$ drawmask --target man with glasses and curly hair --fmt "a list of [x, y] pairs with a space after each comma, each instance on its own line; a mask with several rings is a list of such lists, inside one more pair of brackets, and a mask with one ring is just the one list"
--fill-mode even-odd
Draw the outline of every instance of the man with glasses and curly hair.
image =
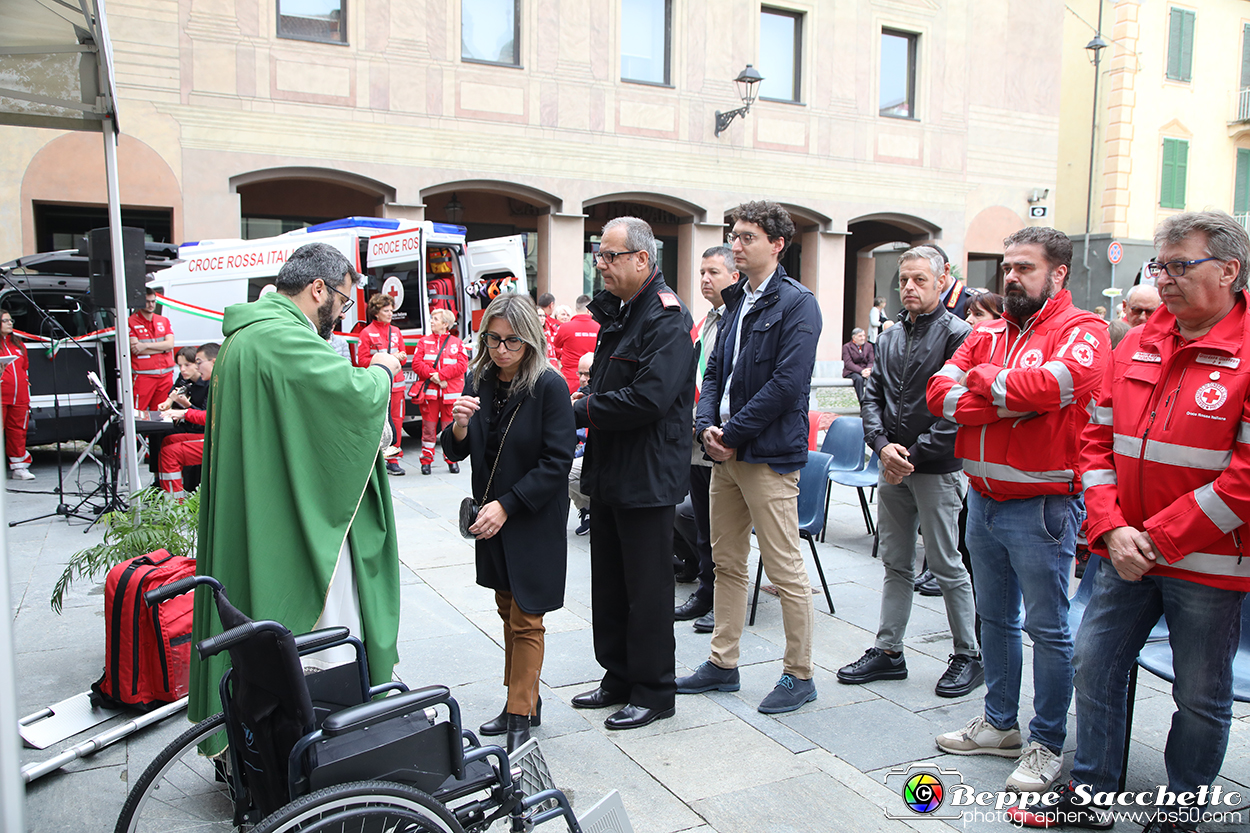
[[1155, 232], [1158, 257], [1146, 266], [1165, 305], [1129, 332], [1109, 363], [1083, 437], [1082, 478], [1088, 510], [1087, 535], [1093, 553], [1094, 587], [1075, 642], [1077, 748], [1069, 782], [1049, 811], [1017, 814], [1026, 826], [1047, 826], [1047, 814], [1061, 813], [1088, 828], [1111, 827], [1111, 810], [1074, 801], [1078, 786], [1096, 793], [1115, 793], [1121, 774], [1129, 672], [1161, 614], [1166, 620], [1172, 652], [1174, 712], [1163, 756], [1174, 805], [1159, 808], [1149, 831], [1196, 831], [1196, 810], [1221, 769], [1231, 729], [1234, 660], [1244, 599], [1250, 588], [1250, 528], [1250, 373], [1250, 316], [1245, 289], [1250, 267], [1250, 238], [1237, 220], [1219, 211], [1171, 215]]
[[591, 585], [595, 655], [605, 672], [598, 688], [573, 697], [573, 707], [590, 709], [624, 706], [604, 720], [608, 730], [634, 729], [675, 714], [674, 574], [672, 564], [675, 508], [688, 492], [690, 419], [694, 394], [695, 353], [690, 335], [694, 320], [658, 270], [656, 241], [649, 225], [636, 217], [619, 217], [605, 224], [595, 262], [605, 286], [588, 307], [600, 327], [588, 392], [572, 393], [577, 428], [588, 428], [580, 490], [590, 498]]
[[790, 214], [775, 202], [757, 201], [742, 204], [732, 211], [733, 228], [728, 236], [740, 280], [722, 290], [724, 318], [704, 373], [695, 426], [696, 435], [714, 465], [709, 489], [711, 536], [715, 569], [714, 622], [709, 660], [676, 683], [679, 694], [739, 690], [739, 645], [746, 618], [747, 564], [754, 527], [764, 569], [779, 592], [786, 641], [782, 677], [757, 708], [763, 714], [791, 712], [816, 698], [812, 659], [813, 607], [810, 584], [800, 544], [797, 510], [799, 473], [807, 461], [808, 425], [807, 407], [816, 349], [823, 322], [815, 295], [787, 275], [779, 260], [796, 233]]

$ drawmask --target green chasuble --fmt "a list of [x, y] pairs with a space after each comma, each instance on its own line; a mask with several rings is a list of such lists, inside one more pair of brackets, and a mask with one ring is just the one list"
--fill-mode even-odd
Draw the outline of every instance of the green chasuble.
[[[318, 336], [303, 312], [288, 297], [274, 291], [251, 303], [227, 307], [223, 322], [224, 342], [212, 373], [204, 447], [197, 572], [221, 580], [232, 603], [252, 619], [275, 619], [297, 634], [309, 631], [319, 619], [345, 537], [349, 540], [363, 631], [373, 685], [391, 680], [396, 662], [400, 604], [397, 542], [390, 490], [379, 447], [391, 394], [391, 378], [381, 368], [355, 368]], [[189, 718], [195, 722], [220, 711], [218, 683], [229, 661], [225, 652], [204, 662], [192, 651]], [[193, 639], [197, 641], [222, 631], [210, 593], [200, 589], [195, 600]]]

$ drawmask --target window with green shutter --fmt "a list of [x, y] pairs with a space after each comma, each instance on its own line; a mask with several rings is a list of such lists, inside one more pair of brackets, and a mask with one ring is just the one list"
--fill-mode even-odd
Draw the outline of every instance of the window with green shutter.
[[1188, 146], [1187, 140], [1165, 138], [1163, 142], [1163, 154], [1161, 178], [1160, 207], [1174, 209], [1184, 209], [1185, 200]]
[[1167, 61], [1167, 79], [1187, 82], [1191, 81], [1195, 11], [1171, 7], [1170, 13]]
[[1250, 213], [1250, 149], [1237, 149], [1237, 156], [1234, 189], [1234, 203], [1233, 214], [1242, 215]]

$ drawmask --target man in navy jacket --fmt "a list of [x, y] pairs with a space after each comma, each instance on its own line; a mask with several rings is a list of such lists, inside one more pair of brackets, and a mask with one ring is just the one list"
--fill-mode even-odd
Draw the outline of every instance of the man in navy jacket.
[[739, 641], [745, 623], [751, 529], [755, 530], [765, 571], [779, 592], [786, 638], [783, 676], [759, 706], [760, 713], [789, 712], [816, 698], [812, 657], [813, 608], [809, 580], [799, 545], [797, 503], [800, 470], [807, 461], [808, 400], [817, 344], [822, 326], [818, 303], [810, 291], [786, 275], [778, 260], [796, 231], [789, 214], [775, 202], [756, 201], [743, 204], [733, 211], [733, 230], [728, 236], [742, 280], [722, 291], [725, 312], [715, 347], [708, 360], [696, 416], [696, 434], [715, 463], [710, 486], [710, 511], [715, 571], [714, 619], [710, 659], [689, 676], [677, 680], [677, 693], [739, 690]]

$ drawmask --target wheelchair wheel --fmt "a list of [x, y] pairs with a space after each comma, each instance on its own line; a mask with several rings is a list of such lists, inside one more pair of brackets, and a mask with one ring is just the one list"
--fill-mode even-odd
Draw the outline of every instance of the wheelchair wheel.
[[464, 829], [447, 808], [422, 791], [395, 782], [363, 781], [327, 787], [296, 800], [267, 817], [254, 829], [253, 833], [375, 833], [402, 831], [406, 833], [464, 833]]
[[116, 824], [115, 833], [188, 833], [230, 833], [234, 831], [233, 820], [234, 806], [229, 785], [225, 779], [224, 765], [199, 754], [197, 748], [200, 743], [226, 728], [224, 714], [218, 713], [189, 728], [162, 750], [133, 785]]

